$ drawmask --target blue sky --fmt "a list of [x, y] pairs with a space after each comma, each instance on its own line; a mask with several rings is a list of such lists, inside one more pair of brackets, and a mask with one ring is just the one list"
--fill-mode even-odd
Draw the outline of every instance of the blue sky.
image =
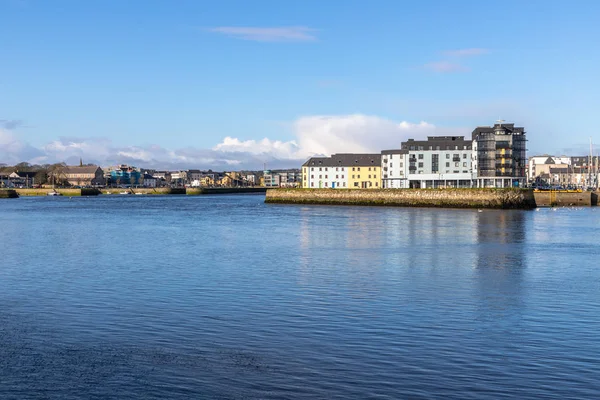
[[399, 146], [403, 139], [430, 134], [469, 134], [475, 126], [493, 124], [498, 117], [527, 128], [530, 154], [583, 152], [590, 136], [600, 142], [594, 119], [599, 105], [600, 1], [333, 1], [240, 1], [0, 0], [0, 162], [74, 160], [81, 156], [98, 163], [126, 162], [159, 166], [238, 167], [262, 168], [262, 161], [289, 167], [311, 154], [347, 151], [370, 151]]

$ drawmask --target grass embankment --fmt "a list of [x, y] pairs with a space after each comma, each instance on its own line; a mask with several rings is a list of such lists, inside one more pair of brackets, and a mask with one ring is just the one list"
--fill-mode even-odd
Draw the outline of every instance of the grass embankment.
[[347, 205], [376, 206], [425, 207], [456, 208], [484, 208], [507, 209], [531, 209], [536, 207], [535, 201], [532, 190], [510, 188], [504, 189], [476, 189], [470, 188], [468, 189], [272, 189], [268, 191], [265, 199], [265, 203], [300, 204]]

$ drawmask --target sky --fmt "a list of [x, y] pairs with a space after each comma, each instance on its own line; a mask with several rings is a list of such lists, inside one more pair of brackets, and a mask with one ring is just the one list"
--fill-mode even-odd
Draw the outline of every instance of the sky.
[[600, 144], [600, 133], [594, 120], [600, 107], [600, 2], [593, 0], [466, 1], [336, 0], [319, 1], [147, 0], [0, 0], [0, 163], [86, 162], [110, 165], [125, 163], [148, 168], [207, 168], [231, 170], [298, 167], [308, 156], [347, 152], [372, 152], [399, 147], [403, 140], [431, 135], [470, 135], [475, 126], [492, 126], [498, 118], [526, 128], [529, 154], [586, 154], [590, 138]]

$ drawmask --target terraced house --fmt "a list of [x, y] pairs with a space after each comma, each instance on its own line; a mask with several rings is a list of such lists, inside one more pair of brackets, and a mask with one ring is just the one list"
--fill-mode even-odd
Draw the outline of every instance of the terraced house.
[[381, 154], [334, 154], [330, 157], [313, 157], [306, 161], [302, 166], [302, 188], [359, 189], [376, 189], [381, 187]]

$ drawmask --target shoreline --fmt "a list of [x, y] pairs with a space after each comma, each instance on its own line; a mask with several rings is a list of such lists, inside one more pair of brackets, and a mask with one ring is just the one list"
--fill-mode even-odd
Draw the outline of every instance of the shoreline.
[[476, 209], [533, 209], [537, 207], [533, 190], [508, 188], [506, 189], [342, 189], [271, 189], [267, 191], [265, 203], [276, 204], [292, 204], [305, 205], [309, 204], [328, 205], [373, 206], [408, 207], [451, 208]]

